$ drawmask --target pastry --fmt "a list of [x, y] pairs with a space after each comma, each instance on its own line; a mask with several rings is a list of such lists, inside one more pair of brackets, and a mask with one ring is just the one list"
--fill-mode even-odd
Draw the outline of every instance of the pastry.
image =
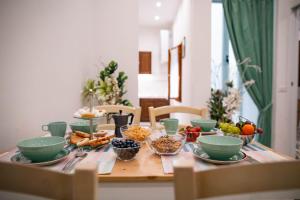
[[95, 114], [88, 112], [86, 113], [81, 114], [81, 117], [84, 118], [94, 118], [97, 116]]
[[104, 115], [106, 111], [104, 110], [99, 111], [99, 110], [94, 108], [91, 110], [87, 107], [83, 107], [85, 108], [81, 108], [74, 113], [74, 117], [81, 118], [91, 118], [100, 117]]
[[83, 132], [79, 131], [75, 131], [75, 134], [78, 136], [85, 138], [90, 138], [90, 134]]
[[77, 136], [77, 135], [73, 133], [72, 135], [71, 133], [70, 140], [71, 145], [72, 144], [76, 144], [84, 139], [83, 137]]
[[96, 147], [102, 145], [107, 144], [111, 141], [109, 140], [102, 140], [100, 141], [93, 141], [91, 144], [89, 141], [89, 145], [92, 147]]
[[85, 138], [76, 144], [78, 147], [83, 146], [89, 145], [89, 138]]
[[98, 132], [93, 134], [95, 137], [104, 137], [107, 133], [107, 131], [101, 130], [99, 131]]

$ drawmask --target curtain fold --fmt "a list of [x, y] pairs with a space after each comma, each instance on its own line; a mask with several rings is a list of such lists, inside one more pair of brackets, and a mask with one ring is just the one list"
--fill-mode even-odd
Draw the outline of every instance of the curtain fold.
[[254, 80], [255, 84], [246, 89], [259, 110], [258, 122], [258, 126], [264, 128], [264, 134], [260, 135], [258, 139], [261, 143], [270, 147], [271, 146], [272, 106], [272, 90], [273, 68], [273, 13], [274, 5], [273, 0], [223, 0], [223, 5], [225, 18], [231, 42], [237, 63], [239, 63], [238, 68], [243, 82]]

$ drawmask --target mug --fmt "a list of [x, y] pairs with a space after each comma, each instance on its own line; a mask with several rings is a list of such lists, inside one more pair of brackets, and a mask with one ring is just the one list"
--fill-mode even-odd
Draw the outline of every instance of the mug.
[[52, 136], [57, 136], [64, 137], [66, 132], [67, 124], [66, 122], [52, 122], [46, 125], [42, 125], [42, 130], [44, 131], [48, 131], [50, 132]]
[[160, 120], [160, 124], [162, 124], [165, 128], [166, 133], [172, 135], [172, 134], [176, 134], [178, 127], [179, 120], [174, 118], [168, 118], [166, 119], [162, 119]]

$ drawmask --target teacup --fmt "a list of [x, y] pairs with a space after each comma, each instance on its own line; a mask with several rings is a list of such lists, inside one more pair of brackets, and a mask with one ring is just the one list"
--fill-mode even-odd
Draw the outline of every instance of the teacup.
[[48, 131], [50, 132], [52, 136], [57, 136], [64, 137], [66, 132], [67, 124], [66, 122], [52, 122], [46, 125], [42, 125], [42, 130], [44, 131]]
[[178, 127], [179, 120], [174, 118], [169, 118], [165, 119], [161, 119], [160, 121], [160, 125], [161, 123], [165, 128], [166, 133], [171, 135], [176, 134]]

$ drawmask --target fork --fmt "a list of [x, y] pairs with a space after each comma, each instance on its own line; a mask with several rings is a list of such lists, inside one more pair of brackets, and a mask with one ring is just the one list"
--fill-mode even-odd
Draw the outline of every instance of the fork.
[[79, 148], [76, 153], [74, 157], [69, 161], [68, 162], [63, 168], [62, 171], [68, 172], [72, 170], [76, 163], [77, 163], [87, 156], [87, 153], [82, 150], [84, 149], [80, 148]]

